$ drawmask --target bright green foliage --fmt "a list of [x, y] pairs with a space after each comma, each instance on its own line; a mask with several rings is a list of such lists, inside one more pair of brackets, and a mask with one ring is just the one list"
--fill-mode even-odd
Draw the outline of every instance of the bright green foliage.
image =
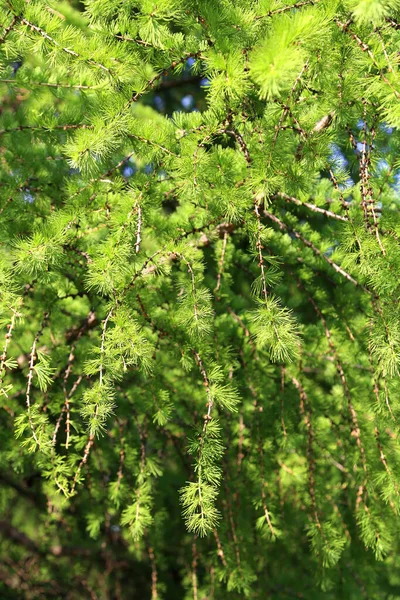
[[400, 599], [399, 552], [400, 473], [400, 307], [400, 159], [400, 2], [396, 0], [187, 0], [87, 0], [84, 4], [37, 0], [0, 0], [0, 139], [0, 324], [3, 334], [0, 361], [0, 598], [201, 600], [306, 598], [312, 600]]

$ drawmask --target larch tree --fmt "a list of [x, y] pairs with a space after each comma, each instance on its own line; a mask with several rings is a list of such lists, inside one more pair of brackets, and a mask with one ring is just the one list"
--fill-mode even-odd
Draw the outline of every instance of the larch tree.
[[286, 598], [346, 600], [399, 598], [400, 419], [400, 206], [399, 185], [400, 163], [400, 0], [88, 0], [82, 4], [52, 0], [0, 0], [0, 324], [3, 332], [0, 353], [0, 598], [203, 600]]

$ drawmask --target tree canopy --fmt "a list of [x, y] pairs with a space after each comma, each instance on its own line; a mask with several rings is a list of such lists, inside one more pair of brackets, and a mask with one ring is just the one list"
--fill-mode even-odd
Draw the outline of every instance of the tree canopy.
[[186, 599], [400, 599], [399, 552], [400, 468], [399, 424], [400, 316], [399, 302], [400, 0], [87, 0], [84, 4], [38, 0], [0, 0], [0, 324], [3, 334], [0, 361], [0, 598]]

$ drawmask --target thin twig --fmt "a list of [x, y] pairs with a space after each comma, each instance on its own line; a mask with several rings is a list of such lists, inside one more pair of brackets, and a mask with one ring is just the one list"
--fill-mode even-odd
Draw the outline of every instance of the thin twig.
[[20, 131], [42, 131], [50, 133], [54, 131], [64, 131], [80, 129], [92, 129], [94, 126], [87, 124], [61, 124], [47, 127], [46, 126], [28, 125], [20, 125], [16, 127], [12, 128], [7, 128], [0, 130], [0, 136], [1, 136], [7, 133], [14, 133]]
[[348, 221], [348, 218], [337, 214], [331, 211], [327, 210], [308, 202], [303, 202], [298, 199], [294, 197], [281, 192], [278, 192], [271, 197], [274, 198], [280, 198], [284, 200], [289, 203], [293, 203], [299, 206], [304, 206], [308, 208], [314, 212], [320, 213], [328, 217], [346, 222]]
[[50, 313], [46, 312], [43, 319], [42, 323], [34, 339], [31, 349], [30, 355], [29, 368], [27, 380], [26, 397], [26, 401], [27, 411], [29, 423], [32, 433], [33, 438], [40, 449], [41, 445], [37, 436], [35, 427], [33, 421], [31, 411], [31, 389], [33, 377], [35, 361], [36, 359], [36, 348], [38, 340], [42, 333], [46, 324], [49, 314]]
[[264, 261], [262, 252], [263, 246], [261, 240], [261, 236], [262, 226], [260, 216], [259, 207], [256, 202], [254, 205], [254, 211], [256, 215], [257, 223], [257, 229], [256, 248], [258, 253], [259, 261], [258, 265], [261, 271], [262, 293], [266, 302], [267, 296], [268, 295], [266, 282]]
[[[89, 435], [87, 443], [85, 447], [83, 456], [79, 464], [74, 476], [70, 494], [72, 495], [74, 493], [79, 476], [83, 466], [85, 465], [89, 457], [90, 451], [94, 443], [95, 432], [91, 428]], [[103, 384], [103, 371], [104, 367], [103, 362], [103, 358], [105, 347], [105, 338], [107, 326], [108, 322], [112, 315], [114, 308], [111, 308], [103, 322], [103, 326], [101, 339], [100, 356], [99, 378], [99, 382], [100, 388]], [[98, 414], [100, 404], [96, 403], [94, 414], [94, 418], [96, 418]]]
[[138, 204], [137, 209], [137, 213], [138, 217], [137, 226], [136, 240], [135, 249], [136, 254], [139, 253], [140, 249], [140, 244], [142, 239], [141, 235], [142, 221], [142, 210], [140, 204]]
[[214, 293], [218, 292], [219, 288], [220, 290], [222, 276], [224, 268], [224, 261], [227, 243], [228, 236], [228, 232], [226, 230], [223, 235], [223, 240], [222, 245], [221, 256], [219, 261], [219, 265], [217, 277], [217, 283], [215, 288], [214, 289]]
[[10, 24], [4, 31], [3, 35], [0, 39], [0, 44], [3, 44], [5, 41], [10, 32], [12, 31], [15, 25], [18, 21], [18, 17], [14, 16]]
[[300, 233], [293, 229], [288, 226], [284, 223], [276, 216], [264, 210], [263, 213], [269, 219], [278, 224], [281, 230], [286, 230], [293, 234], [296, 238], [303, 242], [306, 246], [312, 249], [315, 254], [319, 256], [334, 268], [334, 270], [340, 274], [355, 285], [367, 293], [371, 294], [370, 290], [369, 290], [357, 281], [348, 273], [328, 257], [311, 242], [305, 238]]
[[400, 93], [396, 90], [392, 84], [387, 78], [380, 67], [378, 62], [375, 57], [368, 44], [366, 43], [355, 33], [349, 27], [352, 22], [351, 19], [345, 23], [343, 23], [337, 19], [336, 23], [342, 30], [350, 35], [357, 43], [363, 52], [367, 53], [371, 59], [374, 65], [377, 69], [381, 78], [384, 83], [390, 87], [397, 99], [400, 99]]
[[261, 19], [268, 18], [275, 15], [290, 11], [291, 10], [300, 8], [306, 6], [312, 6], [318, 2], [318, 0], [304, 0], [304, 1], [285, 6], [278, 9], [272, 10], [265, 14], [256, 16], [255, 19], [256, 21]]
[[0, 78], [0, 83], [12, 84], [22, 88], [33, 86], [44, 87], [56, 88], [75, 89], [97, 89], [98, 86], [85, 85], [75, 84], [57, 83], [43, 82], [32, 82], [34, 81], [24, 82], [18, 81], [14, 79], [4, 79]]
[[105, 71], [110, 75], [112, 75], [112, 71], [107, 67], [102, 64], [97, 62], [90, 58], [86, 58], [82, 57], [76, 52], [66, 47], [63, 47], [43, 29], [24, 18], [17, 17], [16, 18], [23, 24], [30, 28], [31, 30], [36, 32], [44, 38], [60, 49], [64, 52], [75, 58], [83, 58], [83, 60], [89, 64], [97, 67]]

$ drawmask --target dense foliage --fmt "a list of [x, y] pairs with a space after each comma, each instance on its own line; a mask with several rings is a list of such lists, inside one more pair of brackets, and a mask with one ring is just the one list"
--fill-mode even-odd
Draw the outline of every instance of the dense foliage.
[[0, 360], [0, 598], [194, 599], [400, 599], [399, 551], [400, 471], [399, 436], [400, 400], [399, 218], [400, 80], [399, 74], [400, 0], [113, 0], [86, 0], [85, 5], [39, 0], [0, 0], [0, 70], [0, 318], [3, 336]]

